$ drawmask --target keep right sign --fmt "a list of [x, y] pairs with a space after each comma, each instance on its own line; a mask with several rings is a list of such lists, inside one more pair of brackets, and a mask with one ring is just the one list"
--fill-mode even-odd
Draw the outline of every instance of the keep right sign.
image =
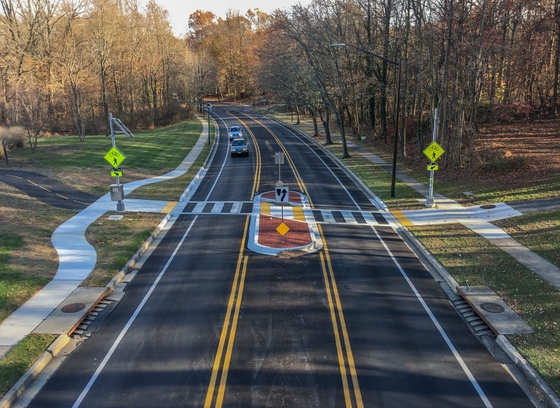
[[289, 203], [289, 187], [287, 186], [280, 186], [275, 188], [275, 204], [282, 204]]

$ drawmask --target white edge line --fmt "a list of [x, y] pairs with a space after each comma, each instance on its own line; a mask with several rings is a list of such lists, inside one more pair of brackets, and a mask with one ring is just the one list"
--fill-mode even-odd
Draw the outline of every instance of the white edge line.
[[431, 311], [429, 307], [425, 302], [406, 273], [400, 265], [397, 260], [381, 237], [376, 229], [372, 227], [376, 235], [408, 284], [439, 332], [465, 373], [481, 399], [487, 408], [491, 408], [493, 406], [482, 389], [453, 344]]
[[85, 398], [100, 374], [133, 323], [150, 297], [168, 268], [196, 221], [198, 217], [197, 215], [192, 221], [187, 230], [178, 244], [162, 270], [159, 274], [149, 290], [146, 294], [125, 326], [121, 331], [119, 335], [93, 375], [76, 401], [71, 408], [78, 408]]

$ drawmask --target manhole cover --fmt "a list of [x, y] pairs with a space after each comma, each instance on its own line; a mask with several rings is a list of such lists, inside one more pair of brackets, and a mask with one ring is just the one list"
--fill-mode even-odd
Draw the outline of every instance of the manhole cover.
[[491, 303], [489, 302], [487, 303], [482, 303], [480, 306], [482, 309], [488, 312], [493, 313], [502, 313], [506, 310], [500, 305], [495, 303]]
[[86, 307], [85, 304], [81, 303], [74, 303], [66, 305], [60, 310], [64, 313], [74, 313], [78, 312], [82, 310]]
[[490, 204], [486, 205], [481, 205], [480, 208], [485, 209], [492, 209], [496, 208], [496, 205]]

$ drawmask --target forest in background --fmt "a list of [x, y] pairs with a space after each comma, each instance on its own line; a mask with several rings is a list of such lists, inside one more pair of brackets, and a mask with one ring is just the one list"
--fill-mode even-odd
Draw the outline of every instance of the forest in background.
[[558, 110], [558, 88], [560, 45], [560, 0], [521, 1], [517, 0], [438, 1], [414, 0], [320, 0], [267, 14], [255, 9], [244, 12], [230, 11], [225, 18], [218, 18], [210, 11], [199, 10], [188, 17], [186, 37], [178, 39], [172, 32], [167, 11], [152, 0], [143, 8], [134, 0], [0, 0], [0, 126], [25, 130], [27, 141], [21, 142], [21, 132], [0, 131], [5, 152], [24, 143], [34, 149], [40, 137], [52, 134], [88, 135], [106, 132], [109, 111], [132, 128], [155, 128], [187, 118], [207, 98], [284, 106], [287, 110], [313, 117], [326, 136], [332, 119], [343, 139], [365, 135], [373, 143], [388, 143], [398, 134], [400, 157], [420, 152], [431, 139], [434, 110], [438, 108], [437, 139], [446, 151], [443, 165], [462, 167], [479, 159], [476, 152], [480, 122], [510, 122], [521, 118], [556, 117]]

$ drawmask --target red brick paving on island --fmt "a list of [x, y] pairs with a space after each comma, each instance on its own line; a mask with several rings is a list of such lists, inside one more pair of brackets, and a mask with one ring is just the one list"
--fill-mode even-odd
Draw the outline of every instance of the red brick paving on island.
[[308, 224], [284, 218], [284, 222], [290, 229], [284, 236], [284, 242], [282, 242], [282, 236], [276, 229], [282, 222], [282, 218], [273, 217], [261, 214], [259, 220], [258, 243], [261, 245], [272, 248], [290, 248], [308, 245], [312, 242]]

